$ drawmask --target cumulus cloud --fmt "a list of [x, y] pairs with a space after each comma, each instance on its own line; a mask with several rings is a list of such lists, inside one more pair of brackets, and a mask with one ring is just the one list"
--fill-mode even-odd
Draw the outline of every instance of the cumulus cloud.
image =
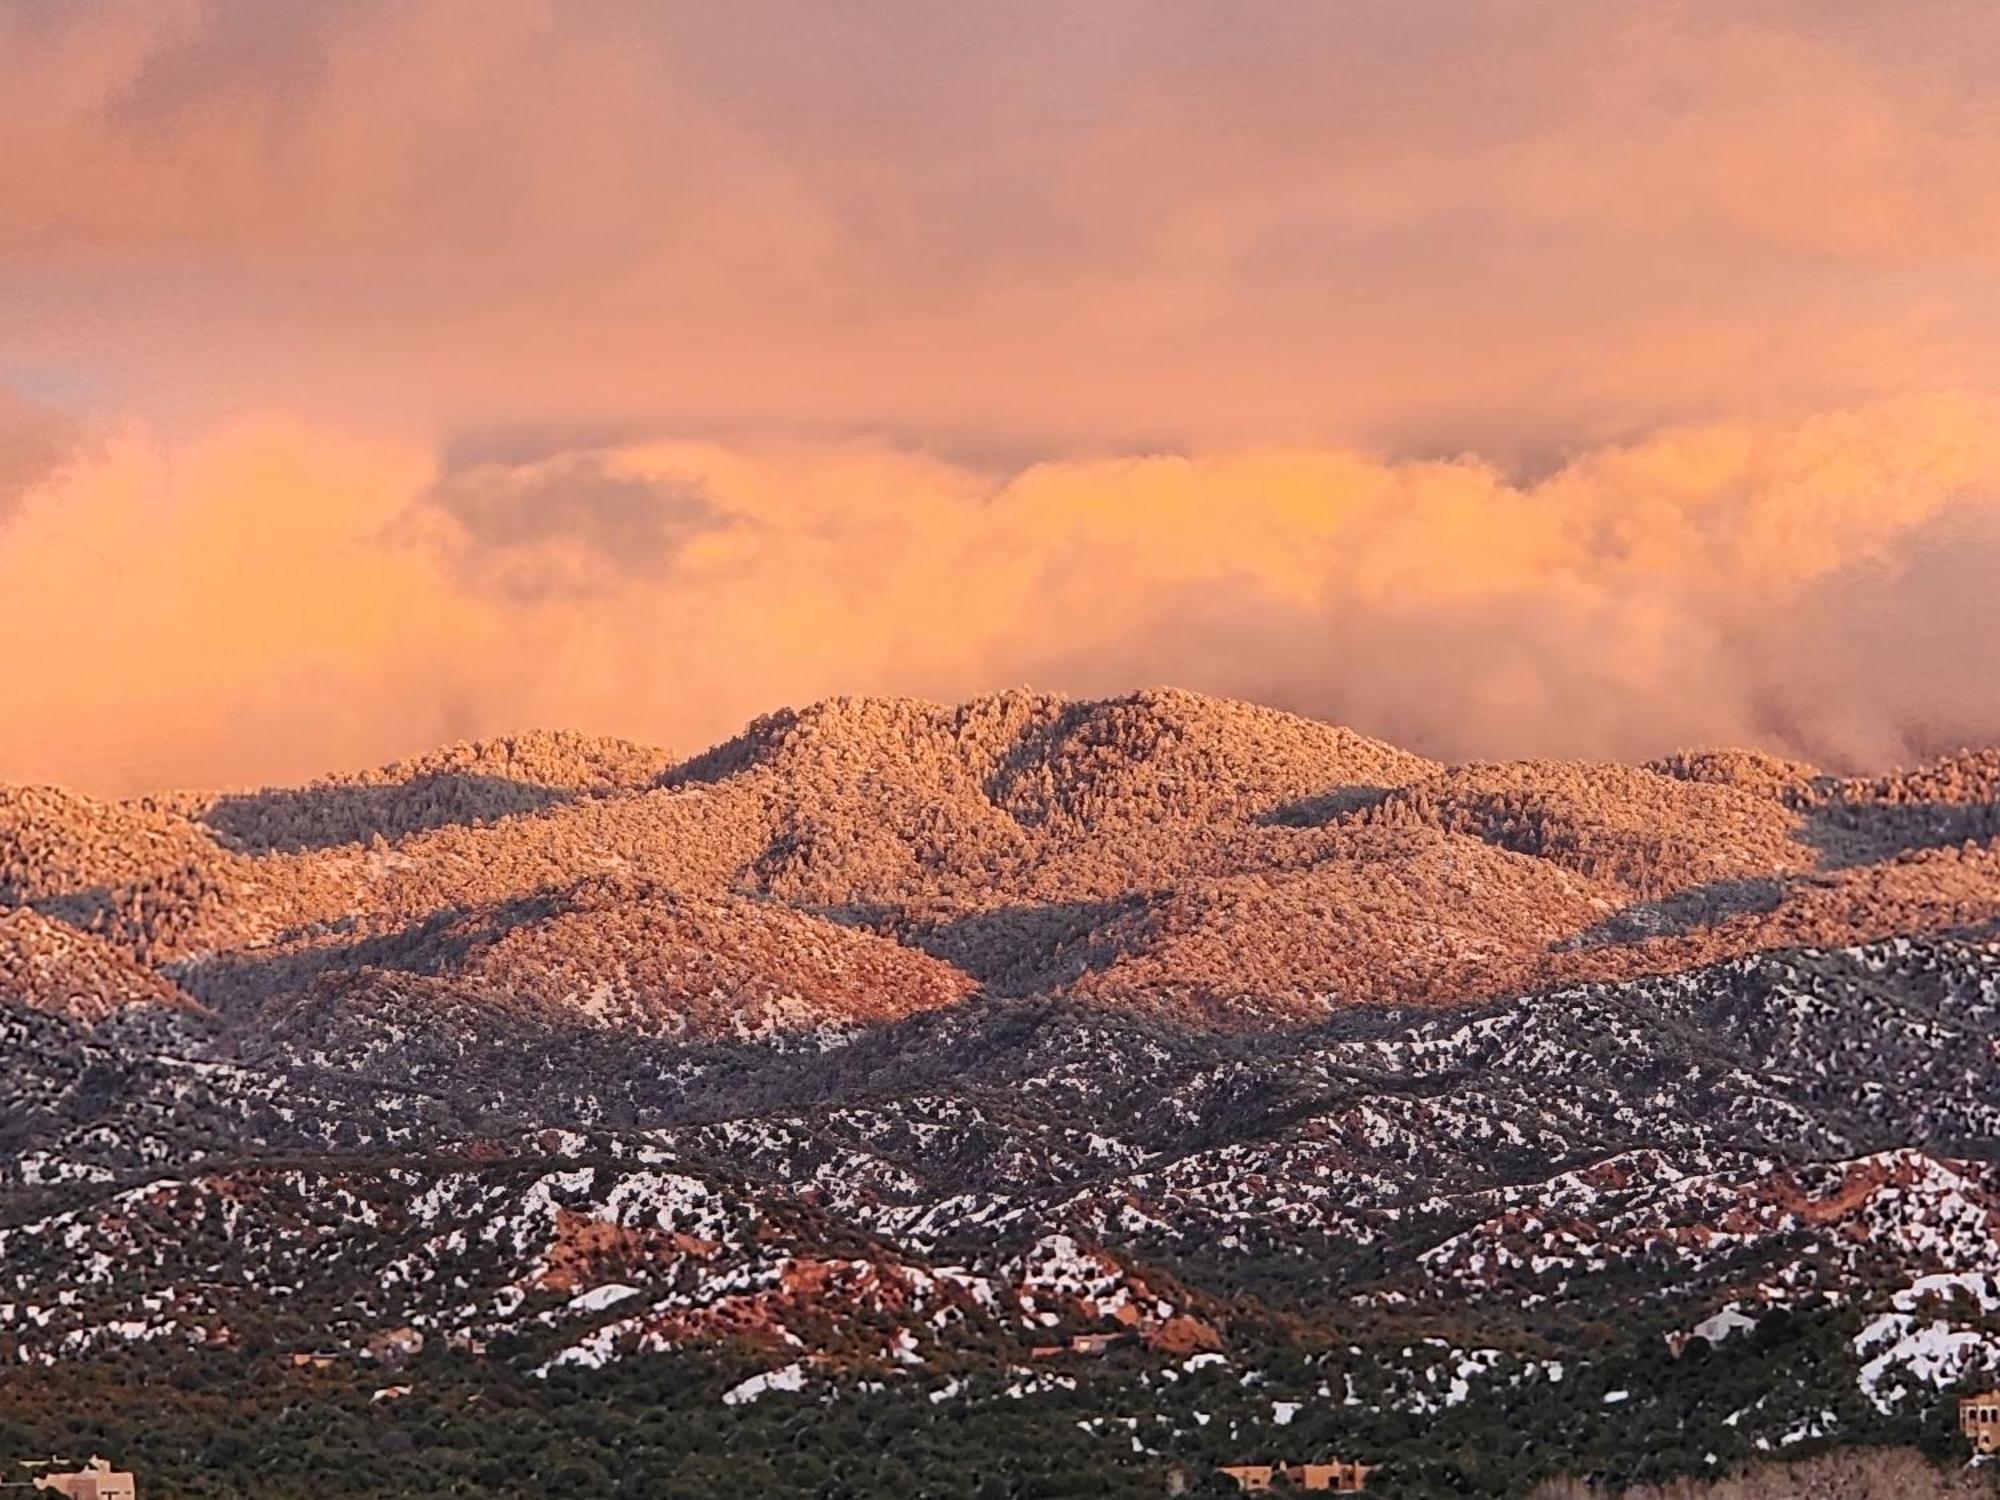
[[[1274, 449], [1036, 464], [1004, 476], [878, 446], [750, 448], [674, 443], [574, 454], [442, 481], [422, 446], [365, 445], [290, 423], [252, 424], [174, 451], [129, 435], [36, 494], [0, 542], [0, 633], [57, 647], [11, 654], [0, 763], [7, 777], [49, 776], [106, 789], [295, 776], [463, 735], [560, 723], [696, 749], [770, 706], [845, 691], [955, 696], [1021, 684], [1102, 693], [1157, 680], [1284, 703], [1450, 758], [1526, 753], [1638, 758], [1688, 744], [1751, 743], [1840, 765], [1892, 761], [2000, 734], [1991, 579], [2000, 567], [2000, 408], [1973, 398], [1904, 399], [1782, 425], [1706, 424], [1590, 452], [1529, 483], [1475, 460], [1392, 462], [1335, 450]], [[577, 489], [516, 512], [510, 500], [576, 477]]]
[[2000, 588], [2000, 491], [1989, 481], [1982, 493], [1909, 528], [1877, 555], [1856, 560], [1819, 577], [1792, 608], [1763, 623], [1756, 645], [1769, 664], [1755, 688], [1763, 736], [1816, 745], [1828, 759], [1870, 766], [1905, 762], [1934, 750], [2000, 741], [2000, 668]]

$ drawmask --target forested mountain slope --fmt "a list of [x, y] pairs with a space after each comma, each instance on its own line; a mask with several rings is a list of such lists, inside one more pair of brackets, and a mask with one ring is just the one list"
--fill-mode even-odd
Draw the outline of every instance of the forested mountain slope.
[[[1895, 775], [1843, 779], [1745, 752], [1689, 752], [1642, 768], [1534, 763], [1445, 767], [1340, 729], [1263, 709], [1165, 691], [1094, 704], [1017, 694], [959, 706], [848, 700], [775, 715], [693, 759], [576, 735], [520, 735], [296, 788], [102, 803], [47, 788], [0, 793], [0, 1356], [14, 1399], [0, 1436], [31, 1447], [114, 1446], [149, 1468], [160, 1494], [563, 1494], [670, 1473], [688, 1495], [735, 1493], [749, 1452], [769, 1494], [1155, 1494], [1178, 1467], [1199, 1490], [1235, 1459], [1365, 1457], [1386, 1494], [1514, 1494], [1566, 1474], [1655, 1479], [1840, 1446], [1914, 1442], [1950, 1454], [1950, 1393], [2000, 1379], [2000, 760], [1981, 752]], [[342, 1412], [319, 1468], [303, 1465], [288, 1411]]]

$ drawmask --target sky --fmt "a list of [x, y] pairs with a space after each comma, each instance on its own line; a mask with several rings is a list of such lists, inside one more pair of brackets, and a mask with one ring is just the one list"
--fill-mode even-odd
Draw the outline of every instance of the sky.
[[1163, 683], [1277, 703], [1448, 758], [1637, 758], [1700, 745], [1752, 745], [1840, 769], [1893, 766], [2000, 732], [2000, 8], [1981, 0], [1558, 3], [1554, 0], [1169, 0], [955, 6], [912, 0], [713, 4], [0, 0], [0, 781], [57, 781], [100, 794], [286, 781], [534, 725], [624, 735], [691, 754], [772, 707], [848, 692], [956, 699], [1020, 685], [1093, 696]]

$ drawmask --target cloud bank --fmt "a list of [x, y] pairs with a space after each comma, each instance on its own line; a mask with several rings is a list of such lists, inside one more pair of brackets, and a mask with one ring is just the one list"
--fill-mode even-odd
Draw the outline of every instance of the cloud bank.
[[35, 491], [0, 537], [0, 633], [38, 648], [12, 652], [0, 760], [12, 777], [57, 777], [101, 789], [289, 776], [528, 724], [580, 725], [695, 750], [768, 706], [847, 691], [953, 696], [1027, 683], [1089, 694], [1162, 681], [1291, 705], [1449, 758], [1531, 754], [1632, 758], [1693, 744], [1754, 743], [1836, 765], [1882, 764], [2000, 735], [2000, 409], [1969, 397], [1876, 404], [1777, 427], [1712, 423], [1592, 451], [1527, 484], [1475, 460], [1389, 462], [1339, 450], [1268, 449], [1033, 465], [1003, 476], [875, 445], [752, 450], [688, 443], [621, 447], [449, 474], [421, 446], [369, 445], [288, 422], [251, 423], [173, 450], [128, 433]]
[[843, 691], [963, 695], [1021, 683], [1095, 693], [1161, 680], [1284, 703], [1446, 755], [1645, 755], [1683, 743], [1750, 742], [1838, 764], [1887, 762], [2000, 732], [1992, 640], [2000, 497], [2000, 9], [1963, 3], [1349, 4], [840, 5], [404, 0], [303, 9], [229, 0], [0, 4], [0, 779], [53, 778], [102, 790], [283, 778], [536, 722], [696, 746], [773, 704]]

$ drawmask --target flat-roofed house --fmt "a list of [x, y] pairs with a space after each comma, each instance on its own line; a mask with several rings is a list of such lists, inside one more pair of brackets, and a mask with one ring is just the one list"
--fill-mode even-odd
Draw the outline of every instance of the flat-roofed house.
[[1336, 1461], [1322, 1464], [1298, 1464], [1287, 1467], [1286, 1475], [1294, 1485], [1305, 1490], [1344, 1493], [1358, 1493], [1365, 1490], [1370, 1467], [1363, 1464]]
[[113, 1469], [109, 1462], [94, 1456], [82, 1470], [39, 1475], [33, 1481], [35, 1489], [53, 1492], [70, 1500], [136, 1500], [136, 1481], [131, 1473]]
[[1220, 1472], [1235, 1482], [1240, 1490], [1247, 1493], [1263, 1493], [1272, 1491], [1281, 1485], [1301, 1490], [1340, 1493], [1360, 1493], [1366, 1489], [1370, 1466], [1365, 1464], [1336, 1461], [1328, 1463], [1281, 1463], [1273, 1465], [1238, 1465], [1221, 1467]]
[[1220, 1472], [1235, 1482], [1241, 1490], [1247, 1493], [1263, 1493], [1272, 1489], [1278, 1471], [1275, 1465], [1233, 1465], [1220, 1467]]
[[1960, 1427], [1976, 1452], [1983, 1455], [2000, 1452], [2000, 1388], [1960, 1399], [1959, 1405]]

